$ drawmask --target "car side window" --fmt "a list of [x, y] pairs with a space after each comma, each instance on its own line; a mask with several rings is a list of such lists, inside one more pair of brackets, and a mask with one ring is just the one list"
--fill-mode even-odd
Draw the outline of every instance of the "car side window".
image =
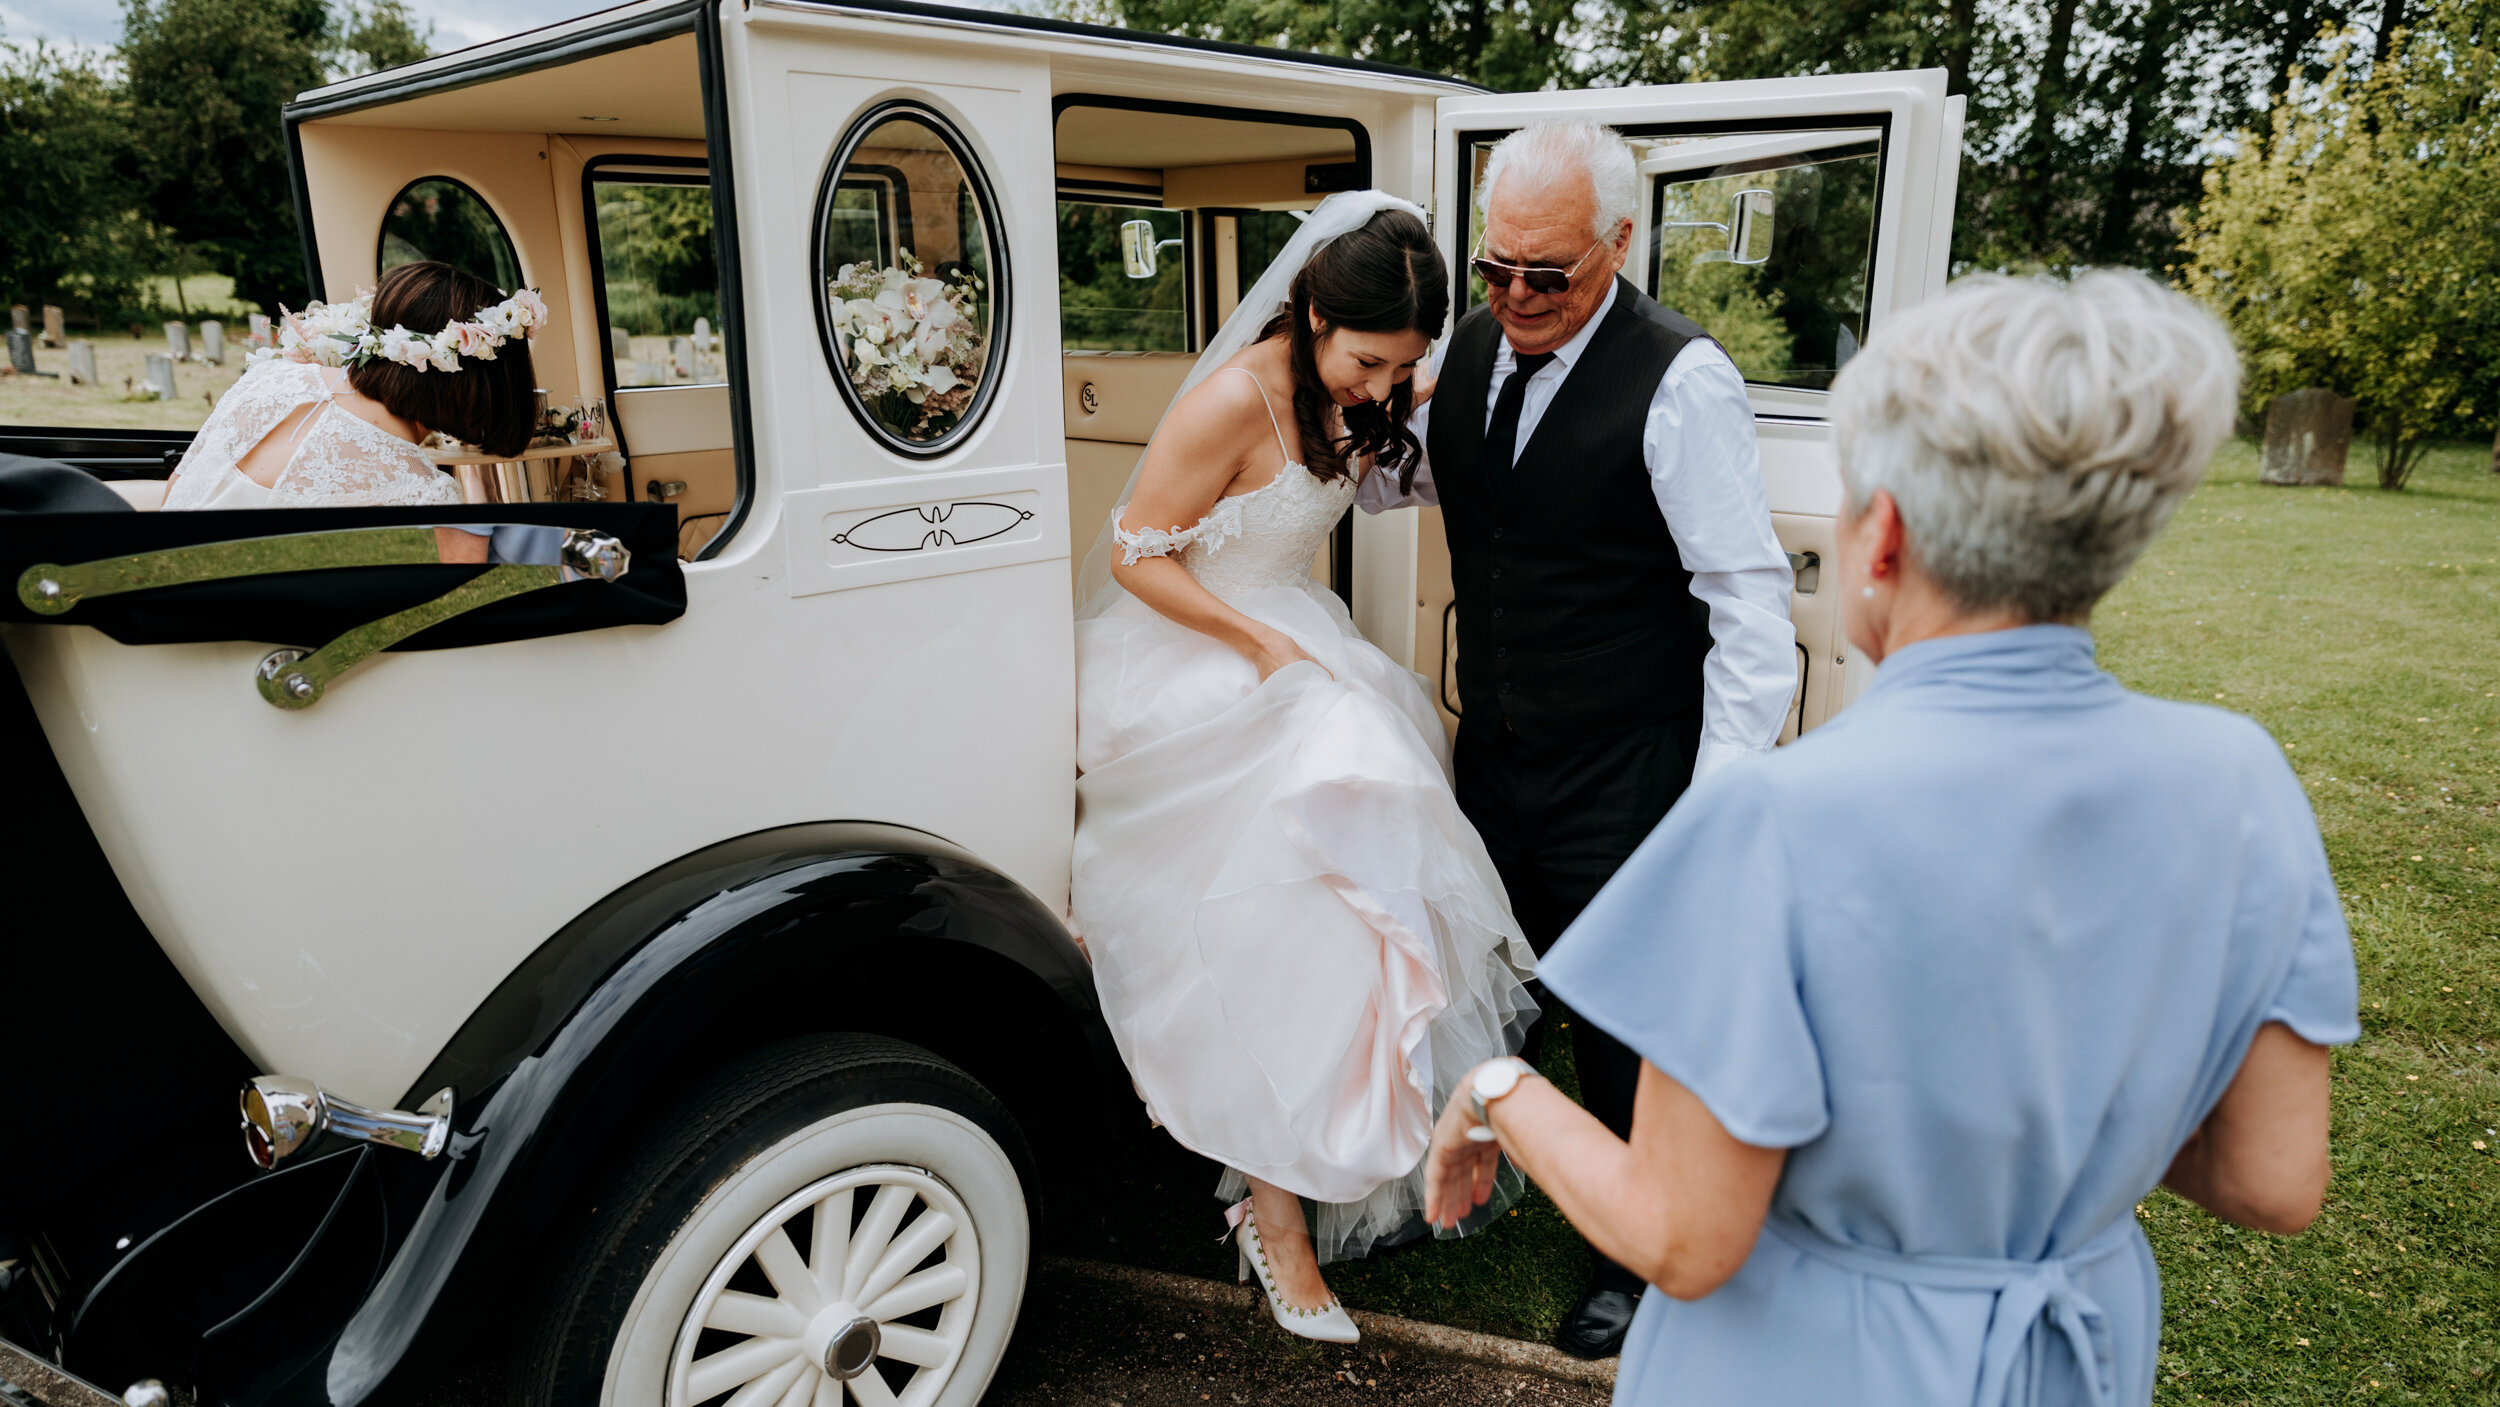
[[[1058, 250], [1063, 350], [1188, 351], [1186, 277], [1190, 262], [1185, 244], [1189, 222], [1183, 211], [1062, 199], [1057, 204]], [[1122, 227], [1138, 220], [1147, 223], [1158, 248], [1168, 241], [1184, 241], [1162, 253], [1150, 278], [1131, 277], [1123, 255]]]
[[723, 383], [726, 377], [723, 316], [714, 236], [712, 191], [702, 175], [630, 171], [594, 172], [588, 181], [596, 228], [596, 250], [613, 385], [622, 388]]

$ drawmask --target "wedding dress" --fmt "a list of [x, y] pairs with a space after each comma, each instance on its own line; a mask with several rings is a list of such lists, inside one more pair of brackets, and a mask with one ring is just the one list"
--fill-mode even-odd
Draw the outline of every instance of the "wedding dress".
[[[1077, 625], [1080, 782], [1072, 906], [1113, 1035], [1149, 1111], [1180, 1143], [1230, 1168], [1219, 1196], [1246, 1196], [1245, 1173], [1319, 1202], [1310, 1230], [1323, 1263], [1423, 1232], [1421, 1158], [1452, 1084], [1481, 1061], [1516, 1050], [1537, 1009], [1522, 987], [1534, 961], [1484, 847], [1454, 801], [1446, 736], [1420, 678], [1362, 638], [1337, 597], [1310, 579], [1309, 566], [1356, 494], [1351, 478], [1326, 481], [1289, 459], [1269, 485], [1220, 500], [1202, 522], [1183, 531], [1116, 532], [1123, 558], [1171, 554], [1201, 585], [1240, 612], [1286, 633], [1310, 656], [1262, 680], [1244, 655], [1120, 592]], [[1518, 1189], [1508, 1170], [1492, 1216]]]
[[[314, 364], [272, 360], [250, 367], [218, 403], [184, 455], [162, 504], [164, 510], [250, 508], [459, 505], [463, 500], [456, 480], [436, 468], [413, 444], [339, 407], [334, 399], [346, 375]], [[265, 487], [241, 472], [238, 463], [299, 408], [312, 407], [292, 433], [294, 444], [283, 470]]]

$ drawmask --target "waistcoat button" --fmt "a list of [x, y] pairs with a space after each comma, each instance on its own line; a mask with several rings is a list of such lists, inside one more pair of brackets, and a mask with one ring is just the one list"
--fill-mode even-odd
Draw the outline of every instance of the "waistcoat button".
[[1505, 614], [1504, 608], [1496, 607], [1491, 612], [1492, 616], [1497, 619], [1502, 618]]
[[1508, 652], [1506, 647], [1498, 647], [1496, 651], [1497, 658], [1506, 658]]
[[1492, 578], [1497, 579], [1503, 577], [1503, 569], [1499, 567], [1494, 567], [1491, 571]]

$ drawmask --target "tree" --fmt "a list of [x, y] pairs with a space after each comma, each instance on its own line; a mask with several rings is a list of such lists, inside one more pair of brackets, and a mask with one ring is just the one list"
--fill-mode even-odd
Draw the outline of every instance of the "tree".
[[264, 307], [305, 300], [304, 271], [279, 116], [283, 103], [327, 80], [328, 14], [322, 0], [127, 0], [121, 51], [137, 170], [149, 187], [144, 206], [152, 218], [210, 252], [242, 301]]
[[2489, 421], [2500, 393], [2500, 108], [2489, 97], [2500, 70], [2491, 46], [2495, 5], [2478, 12], [2450, 3], [2388, 38], [2391, 48], [2365, 67], [2352, 35], [2317, 82], [2293, 81], [2275, 104], [2264, 140], [2244, 138], [2237, 154], [2210, 171], [2187, 237], [2186, 283], [2228, 321], [2245, 355], [2252, 406], [2302, 385], [2326, 385], [2353, 396], [2377, 451], [2381, 487], [2403, 487], [2429, 435]]
[[105, 73], [87, 59], [39, 46], [0, 45], [0, 190], [9, 191], [8, 238], [0, 241], [0, 289], [12, 303], [54, 297], [74, 282], [84, 283], [91, 295], [114, 300], [149, 270], [161, 232], [124, 217], [136, 199], [136, 185], [126, 159], [127, 110]]
[[351, 2], [338, 18], [332, 62], [339, 78], [412, 64], [431, 56], [434, 28], [429, 20], [421, 32], [403, 0], [375, 0], [368, 6], [359, 6]]

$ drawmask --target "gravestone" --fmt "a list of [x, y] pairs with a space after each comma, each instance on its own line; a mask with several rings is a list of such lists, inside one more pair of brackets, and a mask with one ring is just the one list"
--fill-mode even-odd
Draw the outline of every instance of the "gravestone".
[[625, 329], [611, 325], [609, 332], [612, 357], [620, 363], [632, 360], [631, 336]]
[[2354, 401], [2325, 388], [2311, 387], [2276, 397], [2269, 407], [2261, 463], [2260, 482], [2279, 485], [2343, 485], [2352, 435]]
[[691, 379], [694, 374], [694, 352], [692, 340], [682, 337], [671, 337], [669, 344], [670, 367], [678, 378]]
[[146, 360], [145, 384], [158, 400], [171, 401], [179, 396], [175, 384], [174, 357], [164, 354], [150, 354]]
[[53, 348], [62, 347], [66, 341], [64, 310], [58, 306], [46, 305], [43, 309], [43, 345]]
[[10, 367], [19, 374], [34, 374], [36, 370], [33, 335], [26, 327], [18, 326], [10, 329], [7, 333]]
[[32, 331], [30, 308], [26, 305], [11, 305], [11, 331]]
[[69, 342], [68, 347], [70, 368], [69, 376], [72, 385], [98, 385], [95, 354], [93, 343], [85, 338]]
[[252, 313], [249, 320], [249, 343], [254, 349], [272, 347], [275, 345], [271, 321], [267, 315], [259, 313]]
[[211, 364], [222, 366], [225, 354], [224, 341], [224, 330], [221, 322], [207, 319], [201, 326], [201, 335], [204, 359]]
[[189, 326], [184, 322], [170, 321], [163, 324], [170, 356], [177, 361], [188, 360], [192, 354]]

